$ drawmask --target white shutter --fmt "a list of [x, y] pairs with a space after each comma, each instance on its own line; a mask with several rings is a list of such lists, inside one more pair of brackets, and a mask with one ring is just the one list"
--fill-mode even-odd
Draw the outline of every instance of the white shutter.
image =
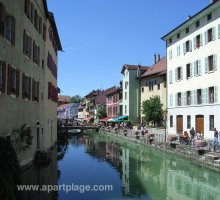
[[183, 52], [185, 55], [186, 51], [186, 43], [184, 41], [183, 46]]
[[203, 74], [201, 72], [201, 60], [198, 60], [198, 75], [199, 75]]
[[175, 69], [175, 81], [177, 81], [177, 69]]
[[216, 27], [213, 27], [212, 30], [212, 39], [215, 40], [216, 38]]
[[183, 80], [183, 67], [180, 67], [180, 80]]
[[197, 104], [197, 92], [198, 91], [194, 90], [194, 104]]
[[193, 40], [193, 49], [196, 49], [196, 37], [194, 37]]
[[193, 71], [194, 73], [193, 68], [193, 63], [190, 63], [190, 77], [193, 77], [194, 76]]
[[192, 51], [192, 40], [189, 40], [189, 51]]
[[197, 61], [195, 61], [194, 64], [194, 76], [198, 75], [197, 74]]
[[204, 36], [205, 40], [205, 44], [209, 43], [208, 42], [208, 33], [209, 32], [205, 31]]
[[206, 57], [205, 60], [205, 73], [209, 72], [208, 71], [208, 57]]
[[191, 105], [195, 104], [194, 103], [194, 91], [192, 90], [190, 94], [191, 96]]
[[205, 100], [205, 89], [201, 89], [202, 102], [203, 103], [201, 104], [206, 103]]
[[203, 36], [204, 35], [200, 34], [200, 46], [204, 45], [203, 44]]
[[218, 87], [216, 85], [214, 88], [214, 102], [217, 103], [218, 103]]
[[217, 55], [215, 53], [213, 56], [213, 69], [216, 70], [217, 70]]

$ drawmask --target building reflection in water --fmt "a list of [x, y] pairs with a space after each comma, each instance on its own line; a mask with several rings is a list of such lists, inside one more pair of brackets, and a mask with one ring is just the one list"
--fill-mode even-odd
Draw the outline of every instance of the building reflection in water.
[[[57, 151], [58, 150], [54, 149], [51, 153], [51, 158], [52, 158], [51, 162], [44, 166], [33, 166], [23, 171], [22, 176], [22, 185], [39, 185], [40, 187], [44, 185], [51, 185], [53, 186], [57, 184], [59, 173], [57, 166]], [[49, 193], [45, 191], [26, 191], [22, 192], [22, 199], [25, 200], [57, 200], [58, 198], [58, 193], [59, 192], [55, 191]]]

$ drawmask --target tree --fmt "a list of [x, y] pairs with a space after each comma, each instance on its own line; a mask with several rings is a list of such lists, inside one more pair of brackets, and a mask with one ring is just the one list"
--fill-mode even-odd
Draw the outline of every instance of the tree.
[[83, 98], [79, 95], [74, 95], [76, 96], [72, 96], [70, 100], [71, 103], [80, 103], [82, 99]]
[[98, 108], [97, 113], [97, 117], [100, 119], [105, 118], [107, 116], [106, 107], [107, 106], [100, 106], [102, 107]]
[[163, 105], [160, 100], [160, 97], [158, 96], [154, 96], [147, 100], [142, 103], [142, 109], [143, 113], [145, 116], [145, 120], [148, 122], [152, 122], [155, 128], [156, 123], [159, 124], [160, 124], [163, 119], [163, 111], [162, 107]]

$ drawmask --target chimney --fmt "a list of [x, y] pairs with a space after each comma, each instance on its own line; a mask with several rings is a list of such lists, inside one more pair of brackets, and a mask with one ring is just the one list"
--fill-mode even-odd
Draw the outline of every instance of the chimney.
[[158, 63], [157, 62], [157, 57], [155, 52], [154, 57], [154, 64]]
[[161, 61], [160, 60], [160, 54], [158, 52], [158, 61], [157, 62]]

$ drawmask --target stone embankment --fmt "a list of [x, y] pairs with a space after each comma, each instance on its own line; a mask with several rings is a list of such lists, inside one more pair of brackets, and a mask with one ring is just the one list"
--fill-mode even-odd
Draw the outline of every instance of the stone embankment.
[[143, 145], [147, 145], [152, 147], [153, 148], [173, 154], [177, 155], [191, 161], [192, 163], [200, 165], [202, 167], [208, 168], [215, 171], [220, 172], [220, 153], [210, 152], [207, 149], [207, 147], [199, 148], [195, 148], [193, 145], [189, 144], [182, 144], [178, 142], [173, 143], [169, 142], [165, 142], [165, 130], [163, 129], [148, 129], [148, 133], [143, 136], [136, 130], [128, 129], [119, 130], [111, 129], [108, 127], [104, 127], [100, 129], [100, 132], [116, 136], [129, 141], [139, 143]]

